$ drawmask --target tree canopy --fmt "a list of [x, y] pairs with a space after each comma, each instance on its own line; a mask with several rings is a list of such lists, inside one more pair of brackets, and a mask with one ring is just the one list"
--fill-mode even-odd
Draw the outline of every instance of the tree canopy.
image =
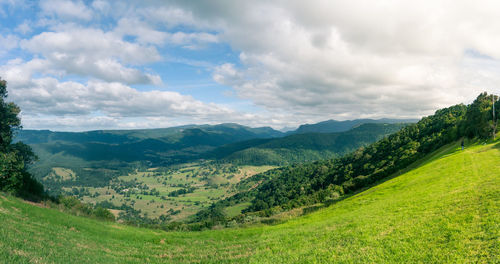
[[28, 171], [26, 166], [34, 161], [36, 157], [30, 147], [22, 142], [12, 143], [14, 133], [21, 128], [21, 121], [18, 116], [20, 112], [20, 108], [12, 102], [6, 102], [8, 93], [6, 80], [0, 80], [0, 191], [4, 191], [31, 198], [40, 197], [43, 193], [43, 187], [40, 183], [36, 181]]

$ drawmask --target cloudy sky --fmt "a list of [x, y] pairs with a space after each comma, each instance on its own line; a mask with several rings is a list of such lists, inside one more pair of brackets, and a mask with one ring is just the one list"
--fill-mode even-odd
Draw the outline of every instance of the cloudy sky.
[[302, 123], [311, 123], [329, 119], [380, 118], [419, 118], [443, 107], [462, 102], [469, 103], [482, 91], [500, 93], [500, 1], [473, 1], [421, 1], [352, 0], [264, 1], [166, 1], [162, 0], [112, 1], [74, 1], [52, 0], [38, 1], [0, 0], [0, 77], [8, 81], [9, 99], [22, 107], [23, 127], [31, 129], [73, 130], [165, 127], [186, 124], [235, 122], [252, 126], [292, 127]]

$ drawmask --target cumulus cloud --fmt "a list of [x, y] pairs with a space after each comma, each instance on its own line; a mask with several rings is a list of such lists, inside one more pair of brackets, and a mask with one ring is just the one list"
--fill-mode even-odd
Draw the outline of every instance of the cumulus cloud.
[[[8, 80], [16, 101], [22, 102], [26, 116], [31, 111], [40, 111], [43, 115], [61, 118], [60, 126], [71, 123], [74, 116], [86, 115], [88, 127], [108, 119], [115, 127], [153, 126], [157, 124], [179, 124], [197, 121], [211, 123], [232, 121], [252, 125], [292, 126], [307, 122], [315, 122], [331, 118], [342, 119], [392, 117], [420, 117], [451, 104], [469, 102], [481, 91], [500, 92], [497, 86], [500, 69], [500, 30], [499, 3], [493, 0], [467, 1], [368, 1], [364, 0], [342, 1], [297, 1], [293, 0], [263, 1], [204, 1], [154, 0], [129, 2], [97, 0], [92, 2], [47, 0], [40, 3], [42, 13], [36, 27], [47, 27], [51, 30], [32, 30], [36, 34], [25, 40], [9, 35], [0, 36], [3, 47], [19, 47], [33, 56], [8, 62], [0, 68], [0, 76]], [[251, 104], [250, 111], [243, 113], [232, 108], [199, 101], [190, 96], [156, 89], [140, 91], [131, 87], [135, 84], [161, 84], [164, 76], [147, 67], [164, 60], [211, 69], [214, 82], [230, 87], [230, 91]], [[208, 53], [196, 58], [197, 48], [228, 45], [240, 57], [230, 60], [220, 54], [213, 60]], [[79, 82], [61, 81], [68, 76], [80, 78]], [[18, 32], [26, 33], [33, 29], [19, 25]], [[179, 50], [194, 53], [183, 57]], [[76, 94], [68, 97], [62, 93], [69, 91]]]
[[92, 19], [92, 11], [81, 1], [54, 0], [45, 0], [40, 2], [40, 7], [44, 13], [44, 15], [53, 16], [57, 16], [58, 18], [65, 19], [74, 20], [72, 19], [83, 20], [87, 21]]
[[[0, 67], [0, 74], [1, 78], [7, 80], [11, 88], [27, 86], [31, 84], [32, 76], [38, 72], [46, 72], [50, 67], [49, 62], [45, 60], [39, 59], [34, 59], [28, 62], [25, 62], [21, 59], [14, 59], [9, 61], [4, 65]], [[56, 74], [56, 72], [52, 72], [50, 73]]]
[[97, 112], [113, 117], [133, 117], [156, 116], [174, 117], [185, 116], [200, 118], [228, 114], [233, 112], [229, 109], [212, 103], [204, 103], [195, 99], [188, 95], [183, 95], [176, 92], [155, 90], [151, 91], [139, 91], [121, 83], [113, 82], [90, 81], [86, 84], [70, 81], [61, 82], [54, 78], [47, 77], [32, 79], [29, 84], [21, 86], [16, 83], [9, 83], [9, 98], [18, 103], [25, 112], [48, 115], [87, 115]]
[[188, 95], [183, 95], [177, 92], [153, 90], [149, 91], [139, 91], [121, 83], [113, 82], [91, 81], [85, 84], [71, 81], [61, 82], [54, 78], [45, 77], [43, 78], [33, 78], [23, 82], [9, 81], [9, 99], [15, 101], [23, 111], [23, 122], [26, 128], [44, 128], [68, 130], [78, 130], [96, 128], [127, 128], [148, 127], [161, 127], [161, 124], [166, 125], [179, 124], [188, 120], [197, 123], [209, 123], [213, 120], [226, 120], [240, 115], [230, 108], [212, 103], [204, 103]]
[[128, 84], [147, 83], [160, 84], [161, 80], [159, 76], [144, 73], [140, 70], [130, 67], [125, 66], [124, 64], [130, 65], [134, 64], [138, 65], [157, 61], [161, 58], [155, 47], [142, 45], [124, 41], [113, 33], [109, 32], [105, 32], [99, 29], [79, 28], [72, 27], [65, 30], [56, 32], [44, 32], [37, 35], [28, 40], [23, 40], [20, 45], [25, 49], [35, 54], [39, 54], [45, 58], [51, 67], [46, 69], [56, 69], [66, 74], [74, 74], [98, 78], [107, 81], [120, 81]]
[[270, 109], [280, 109], [312, 116], [316, 114], [338, 118], [397, 116], [416, 117], [431, 113], [439, 107], [470, 100], [485, 88], [468, 86], [469, 81], [463, 79], [464, 72], [470, 71], [467, 50], [473, 50], [495, 59], [499, 58], [500, 26], [496, 12], [500, 6], [496, 1], [416, 1], [306, 1], [254, 1], [250, 3], [215, 1], [206, 4], [196, 4], [178, 1], [179, 5], [192, 12], [193, 16], [202, 21], [211, 21], [220, 28], [221, 38], [230, 43], [234, 49], [241, 51], [240, 60], [242, 64], [236, 67], [224, 64], [215, 69], [213, 77], [217, 82], [234, 87], [241, 97], [250, 99], [257, 104]]
[[126, 63], [140, 64], [144, 63], [153, 62], [159, 60], [160, 56], [155, 48], [151, 46], [144, 46], [134, 43], [125, 41], [110, 32], [104, 32], [103, 30], [90, 28], [69, 27], [69, 28], [56, 32], [44, 32], [35, 36], [29, 40], [23, 42], [23, 47], [32, 52], [41, 54], [45, 56], [49, 56], [53, 54], [58, 54], [69, 55], [73, 54], [91, 56], [94, 58], [107, 57], [115, 57]]
[[142, 17], [143, 17], [151, 24], [157, 24], [162, 25], [168, 28], [172, 28], [178, 26], [189, 26], [199, 28], [212, 28], [209, 25], [204, 23], [198, 19], [194, 18], [192, 13], [190, 10], [184, 9], [168, 3], [162, 2], [164, 3], [160, 3], [156, 4], [142, 6], [137, 6], [137, 14]]

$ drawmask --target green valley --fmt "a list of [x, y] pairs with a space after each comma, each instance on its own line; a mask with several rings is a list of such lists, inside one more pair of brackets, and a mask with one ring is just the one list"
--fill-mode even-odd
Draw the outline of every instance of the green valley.
[[[21, 130], [15, 140], [28, 143], [40, 159], [30, 167], [29, 171], [44, 184], [45, 188], [52, 194], [74, 195], [84, 202], [110, 209], [122, 221], [137, 223], [161, 223], [175, 221], [185, 221], [193, 215], [219, 201], [255, 187], [262, 183], [262, 179], [254, 179], [250, 177], [281, 165], [300, 163], [315, 160], [337, 157], [378, 140], [408, 125], [404, 123], [381, 123], [376, 120], [364, 120], [375, 123], [358, 124], [352, 128], [342, 132], [326, 133], [298, 133], [286, 136], [269, 128], [251, 128], [234, 124], [224, 124], [213, 126], [186, 126], [163, 129], [74, 132], [60, 132]], [[225, 209], [232, 217], [239, 214], [250, 204], [242, 202]]]
[[141, 218], [157, 219], [161, 217], [161, 221], [174, 221], [185, 220], [203, 208], [209, 206], [214, 202], [228, 197], [239, 191], [237, 185], [240, 181], [272, 168], [271, 166], [233, 166], [229, 164], [199, 163], [193, 163], [167, 167], [153, 168], [142, 171], [136, 171], [124, 176], [117, 177], [110, 181], [107, 187], [89, 187], [75, 185], [71, 187], [62, 187], [65, 193], [79, 197], [82, 201], [111, 209], [122, 221], [145, 221]]

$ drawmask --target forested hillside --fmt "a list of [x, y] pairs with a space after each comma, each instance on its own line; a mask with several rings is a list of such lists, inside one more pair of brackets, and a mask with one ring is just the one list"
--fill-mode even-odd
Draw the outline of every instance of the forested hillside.
[[266, 139], [257, 139], [229, 144], [223, 146], [216, 149], [210, 153], [216, 160], [221, 160], [235, 164], [262, 165], [285, 165], [289, 164], [307, 162], [338, 157], [355, 150], [360, 147], [367, 145], [376, 141], [403, 128], [408, 123], [397, 123], [393, 124], [385, 123], [365, 123], [344, 132], [328, 133], [307, 133], [295, 134], [280, 138]]
[[[235, 124], [222, 124], [213, 126], [207, 125], [197, 126], [193, 125], [161, 129], [129, 130], [110, 130], [83, 132], [60, 132], [25, 130], [19, 131], [15, 140], [24, 142], [30, 145], [40, 159], [29, 169], [39, 180], [52, 173], [53, 168], [66, 168], [74, 171], [77, 176], [74, 185], [95, 186], [104, 186], [112, 179], [120, 175], [125, 175], [137, 168], [146, 167], [167, 166], [199, 159], [201, 154], [225, 144], [256, 138], [268, 138], [282, 136], [282, 133], [267, 127], [257, 128], [252, 128]], [[52, 188], [56, 187], [50, 182], [44, 182]]]
[[[171, 143], [182, 141], [183, 137], [183, 132], [188, 133], [193, 130], [197, 131], [201, 130], [207, 134], [225, 136], [228, 142], [239, 141], [251, 138], [265, 138], [278, 137], [283, 135], [283, 133], [268, 127], [253, 128], [236, 124], [226, 123], [228, 124], [210, 125], [189, 125], [166, 128], [150, 129], [122, 130], [101, 130], [82, 132], [54, 132], [47, 130], [22, 130], [17, 133], [15, 140], [25, 142], [26, 144], [47, 143], [58, 141], [63, 141], [75, 143], [97, 142], [111, 144], [115, 144], [131, 142], [138, 142], [144, 139], [160, 139]], [[212, 145], [221, 144], [209, 141], [207, 144]]]
[[384, 118], [382, 119], [360, 119], [340, 121], [334, 120], [328, 120], [313, 124], [305, 124], [300, 126], [294, 131], [290, 131], [289, 134], [314, 133], [327, 133], [342, 132], [347, 131], [356, 127], [363, 124], [387, 124], [410, 123], [414, 123], [419, 120], [413, 119], [392, 119]]
[[214, 126], [187, 126], [162, 129], [142, 130], [74, 132], [60, 132], [25, 130], [20, 131], [15, 139], [29, 144], [42, 153], [42, 160], [46, 155], [54, 155], [60, 153], [86, 161], [108, 161], [112, 160], [126, 162], [143, 161], [158, 164], [167, 164], [176, 163], [195, 158], [201, 153], [221, 145], [254, 138], [268, 138], [282, 136], [281, 132], [268, 128], [251, 128], [234, 124], [223, 124]]
[[493, 118], [492, 107], [495, 100], [496, 117], [499, 113], [500, 102], [496, 101], [498, 97], [482, 93], [472, 104], [467, 106], [462, 104], [439, 110], [434, 115], [423, 118], [417, 123], [406, 127], [395, 133], [372, 144], [340, 158], [278, 168], [252, 177], [253, 181], [263, 181], [261, 185], [248, 191], [244, 191], [230, 198], [216, 204], [207, 210], [218, 211], [218, 207], [225, 207], [247, 202], [251, 203], [245, 211], [249, 212], [266, 210], [268, 215], [274, 210], [285, 210], [309, 204], [338, 200], [345, 195], [359, 190], [404, 169], [409, 165], [441, 147], [464, 137], [484, 139], [492, 137], [493, 128], [497, 126], [497, 122]]
[[[161, 129], [127, 130], [109, 130], [82, 132], [60, 132], [28, 130], [19, 130], [15, 139], [29, 144], [40, 159], [30, 167], [30, 172], [43, 182], [52, 193], [59, 193], [62, 187], [72, 188], [85, 186], [100, 187], [107, 186], [112, 179], [135, 172], [138, 168], [142, 170], [154, 167], [164, 167], [189, 162], [199, 162], [203, 159], [238, 165], [280, 165], [336, 157], [377, 140], [386, 135], [396, 131], [405, 125], [401, 124], [370, 124], [362, 125], [346, 132], [336, 133], [318, 133], [300, 134], [282, 137], [284, 134], [268, 127], [252, 128], [235, 124], [223, 124], [219, 125], [192, 125]], [[53, 176], [55, 170], [69, 170], [74, 176], [71, 181], [63, 182], [57, 179], [60, 175]]]

